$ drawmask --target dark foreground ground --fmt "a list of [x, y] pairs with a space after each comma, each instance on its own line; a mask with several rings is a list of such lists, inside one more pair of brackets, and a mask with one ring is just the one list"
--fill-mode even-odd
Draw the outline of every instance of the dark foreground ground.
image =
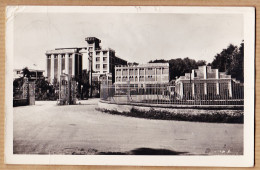
[[155, 120], [121, 116], [101, 112], [96, 110], [98, 99], [92, 99], [85, 101], [81, 101], [81, 105], [67, 106], [57, 106], [55, 102], [46, 101], [36, 102], [35, 106], [14, 107], [14, 145], [13, 149], [15, 154], [126, 154], [147, 155], [151, 154], [168, 155], [221, 155], [225, 154], [238, 155], [243, 154], [243, 124], [205, 123], [181, 121]]

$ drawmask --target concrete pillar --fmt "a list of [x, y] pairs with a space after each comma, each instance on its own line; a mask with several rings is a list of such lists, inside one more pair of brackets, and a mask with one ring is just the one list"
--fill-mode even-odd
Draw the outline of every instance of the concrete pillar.
[[121, 78], [120, 80], [122, 83], [123, 79], [123, 68], [121, 68]]
[[195, 85], [193, 81], [192, 84], [192, 96], [195, 96]]
[[138, 68], [138, 78], [137, 76], [138, 79], [138, 83], [140, 80], [140, 68]]
[[179, 93], [182, 100], [183, 97], [183, 84], [184, 83], [180, 82], [180, 83]]
[[51, 78], [50, 77], [51, 83], [53, 83], [54, 75], [54, 54], [52, 54], [51, 57], [51, 72], [50, 76]]
[[191, 77], [189, 78], [194, 79], [195, 75], [195, 71], [193, 70], [192, 69], [191, 76]]
[[65, 57], [65, 74], [69, 74], [69, 56], [66, 52]]
[[207, 83], [205, 81], [204, 86], [204, 94], [207, 95]]
[[135, 74], [135, 68], [133, 68], [133, 73], [134, 83], [136, 81]]
[[157, 83], [157, 68], [155, 68], [155, 80]]
[[204, 79], [207, 79], [207, 66], [204, 66], [203, 69]]
[[216, 87], [216, 94], [219, 95], [219, 82], [217, 80]]
[[[75, 76], [75, 53], [73, 53], [72, 56], [72, 76]], [[93, 62], [93, 61], [92, 60], [92, 62]]]
[[216, 69], [216, 77], [217, 81], [216, 86], [216, 94], [219, 95], [219, 71], [220, 70]]
[[219, 71], [220, 70], [216, 69], [216, 79], [219, 79]]
[[146, 68], [144, 68], [144, 82], [146, 82]]
[[58, 76], [58, 81], [60, 82], [61, 68], [61, 55], [58, 55], [58, 73], [57, 78]]
[[50, 77], [48, 77], [48, 60], [48, 55], [46, 55], [46, 64], [45, 69], [46, 71], [45, 76], [49, 78], [48, 79], [49, 83], [50, 81]]
[[232, 80], [230, 80], [228, 84], [229, 96], [230, 97], [232, 97]]
[[163, 72], [163, 67], [161, 67], [161, 73], [160, 78], [161, 76], [160, 82], [162, 82]]

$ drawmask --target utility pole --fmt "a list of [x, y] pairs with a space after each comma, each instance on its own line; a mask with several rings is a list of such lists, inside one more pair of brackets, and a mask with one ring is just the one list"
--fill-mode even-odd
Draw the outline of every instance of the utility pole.
[[93, 89], [92, 85], [93, 87], [92, 80], [92, 74], [93, 70], [92, 65], [92, 57], [91, 55], [90, 62], [90, 98], [92, 98], [92, 87]]

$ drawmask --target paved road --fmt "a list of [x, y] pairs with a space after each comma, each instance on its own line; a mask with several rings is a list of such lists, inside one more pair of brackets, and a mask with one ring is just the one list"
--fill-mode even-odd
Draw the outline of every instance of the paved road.
[[65, 106], [57, 106], [55, 102], [46, 101], [36, 102], [35, 106], [14, 107], [14, 153], [23, 154], [93, 154], [101, 153], [106, 154], [112, 154], [129, 153], [134, 150], [142, 148], [157, 149], [165, 149], [171, 153], [182, 154], [243, 154], [243, 124], [227, 124], [205, 123], [177, 121], [157, 120], [153, 120], [113, 115], [107, 113], [103, 113], [95, 110], [97, 106], [97, 99], [92, 99], [85, 101], [81, 101], [81, 105]]

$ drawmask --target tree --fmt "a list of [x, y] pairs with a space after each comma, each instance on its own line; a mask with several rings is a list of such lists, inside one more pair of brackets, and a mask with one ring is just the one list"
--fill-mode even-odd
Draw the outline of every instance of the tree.
[[211, 64], [212, 66], [212, 68], [219, 69], [220, 72], [226, 72], [226, 74], [231, 75], [231, 77], [241, 81], [242, 82], [244, 82], [244, 43], [243, 40], [238, 49], [238, 47], [231, 44], [225, 49], [222, 50], [222, 52], [217, 54]]
[[29, 67], [26, 67], [22, 69], [23, 77], [31, 78], [29, 77], [31, 77], [31, 73], [28, 68]]
[[170, 81], [176, 79], [176, 77], [179, 77], [185, 75], [185, 73], [190, 73], [192, 69], [194, 69], [198, 68], [198, 66], [206, 65], [206, 61], [202, 60], [196, 61], [193, 59], [191, 59], [187, 57], [183, 59], [180, 58], [174, 59], [169, 60], [159, 59], [153, 61], [149, 61], [149, 63], [169, 63], [169, 75]]

